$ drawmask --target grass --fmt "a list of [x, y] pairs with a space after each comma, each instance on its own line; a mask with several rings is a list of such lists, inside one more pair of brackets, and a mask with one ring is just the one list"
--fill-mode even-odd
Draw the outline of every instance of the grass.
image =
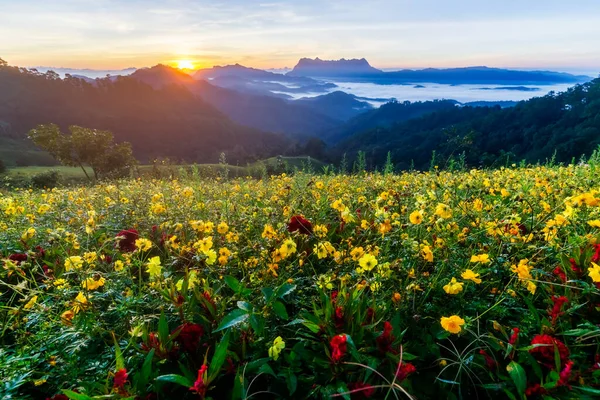
[[[282, 162], [284, 166], [284, 170], [305, 169], [310, 161], [313, 170], [320, 171], [326, 164], [318, 160], [304, 156], [298, 156], [296, 157], [275, 157], [255, 162], [244, 167], [231, 165], [227, 165], [228, 173], [230, 177], [261, 176], [264, 169], [276, 169]], [[81, 168], [77, 167], [59, 166], [28, 166], [20, 167], [8, 165], [7, 176], [10, 178], [19, 178], [28, 179], [38, 174], [50, 171], [57, 171], [63, 179], [68, 181], [81, 180], [83, 181], [87, 179]], [[141, 165], [137, 167], [136, 174], [143, 175], [147, 175], [151, 174], [157, 170], [161, 176], [178, 175], [184, 170], [188, 173], [192, 173], [194, 167], [198, 169], [198, 174], [202, 176], [218, 176], [223, 173], [223, 165], [219, 164], [196, 164], [195, 166], [187, 165], [160, 165], [156, 167], [153, 165]], [[86, 167], [88, 174], [93, 177], [92, 168]]]

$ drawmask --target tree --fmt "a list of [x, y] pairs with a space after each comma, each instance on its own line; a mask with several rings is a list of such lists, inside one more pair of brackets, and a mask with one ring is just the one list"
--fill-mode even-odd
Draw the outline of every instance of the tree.
[[0, 174], [2, 174], [2, 173], [6, 172], [6, 166], [2, 160], [0, 160]]
[[54, 124], [44, 124], [38, 126], [30, 131], [28, 136], [35, 144], [48, 152], [63, 165], [74, 166], [79, 166], [90, 181], [91, 178], [84, 167], [86, 164], [92, 168], [95, 179], [124, 176], [137, 162], [132, 154], [131, 145], [126, 142], [114, 144], [112, 132], [74, 126], [69, 127], [70, 135], [63, 134], [58, 126]]

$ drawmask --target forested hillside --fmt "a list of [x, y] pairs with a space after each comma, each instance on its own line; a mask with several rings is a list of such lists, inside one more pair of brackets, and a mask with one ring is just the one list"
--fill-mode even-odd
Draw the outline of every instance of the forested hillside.
[[427, 168], [435, 150], [438, 162], [444, 163], [451, 157], [456, 157], [464, 152], [467, 162], [472, 166], [489, 165], [499, 161], [505, 162], [509, 160], [535, 162], [553, 158], [560, 162], [590, 154], [600, 143], [600, 78], [575, 86], [563, 93], [551, 93], [545, 96], [518, 103], [515, 107], [502, 109], [498, 106], [492, 107], [454, 107], [446, 108], [405, 121], [389, 125], [387, 118], [371, 121], [373, 127], [346, 138], [334, 148], [334, 152], [338, 158], [343, 154], [354, 155], [360, 150], [365, 151], [368, 162], [372, 165], [383, 165], [389, 151], [399, 168], [408, 168], [411, 164], [416, 168]]
[[283, 136], [242, 126], [230, 121], [226, 116], [181, 85], [166, 85], [157, 89], [132, 77], [120, 77], [114, 80], [104, 79], [89, 83], [77, 78], [67, 77], [61, 80], [57, 74], [51, 72], [44, 74], [4, 65], [0, 69], [0, 141], [16, 143], [24, 138], [30, 129], [41, 123], [55, 123], [64, 128], [72, 124], [113, 131], [116, 141], [131, 141], [136, 157], [143, 161], [148, 161], [158, 157], [164, 157], [191, 162], [215, 162], [221, 152], [226, 152], [231, 162], [244, 162], [281, 153], [289, 143]]

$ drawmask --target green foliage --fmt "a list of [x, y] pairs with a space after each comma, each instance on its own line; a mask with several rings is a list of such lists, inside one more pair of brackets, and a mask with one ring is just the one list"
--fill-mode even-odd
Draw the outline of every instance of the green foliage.
[[69, 127], [70, 135], [64, 135], [56, 124], [47, 124], [38, 126], [29, 132], [29, 138], [38, 146], [47, 151], [60, 162], [64, 165], [81, 167], [87, 177], [91, 180], [84, 167], [88, 165], [93, 169], [95, 179], [110, 178], [116, 178], [126, 176], [137, 161], [133, 158], [131, 147], [129, 143], [114, 144], [111, 132], [73, 126]]
[[7, 168], [3, 161], [0, 158], [0, 174], [2, 174], [6, 172]]
[[58, 171], [53, 170], [37, 174], [31, 177], [31, 182], [33, 187], [39, 189], [50, 189], [58, 186], [60, 179], [60, 175]]
[[[340, 160], [343, 153], [354, 154], [357, 150], [365, 151], [375, 166], [384, 166], [389, 151], [400, 169], [408, 170], [411, 159], [416, 169], [425, 170], [430, 166], [431, 156], [434, 151], [436, 156], [435, 165], [443, 168], [464, 151], [464, 165], [470, 168], [484, 166], [502, 167], [523, 160], [527, 163], [540, 163], [547, 162], [551, 165], [570, 162], [573, 157], [589, 156], [600, 144], [600, 78], [588, 82], [574, 86], [562, 93], [554, 93], [520, 102], [510, 108], [457, 106], [441, 103], [427, 102], [431, 108], [420, 114], [413, 114], [408, 118], [393, 118], [394, 112], [401, 116], [412, 107], [416, 110], [417, 104], [392, 104], [356, 117], [353, 125], [346, 126], [344, 131], [336, 136], [336, 145], [333, 149], [335, 159]], [[425, 110], [425, 104], [420, 104], [421, 109]]]

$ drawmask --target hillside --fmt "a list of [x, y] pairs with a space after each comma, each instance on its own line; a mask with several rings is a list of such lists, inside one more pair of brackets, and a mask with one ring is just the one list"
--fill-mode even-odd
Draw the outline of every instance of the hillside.
[[135, 77], [119, 77], [113, 81], [107, 79], [97, 80], [92, 84], [76, 78], [69, 77], [63, 80], [53, 73], [42, 74], [13, 67], [0, 67], [0, 119], [4, 127], [0, 136], [18, 141], [23, 139], [29, 130], [39, 124], [53, 122], [64, 128], [71, 124], [113, 131], [116, 141], [131, 141], [136, 157], [143, 161], [148, 161], [158, 157], [164, 157], [191, 162], [213, 162], [217, 160], [220, 152], [226, 152], [231, 162], [243, 162], [278, 154], [288, 145], [288, 141], [282, 136], [238, 125], [207, 103], [182, 86], [164, 84], [154, 81], [156, 89], [139, 80], [154, 79], [155, 74], [147, 75], [148, 70], [137, 71]]
[[458, 102], [451, 100], [435, 100], [437, 101], [415, 102], [410, 102], [406, 101], [401, 103], [396, 101], [389, 102], [376, 109], [361, 114], [353, 118], [344, 124], [323, 134], [323, 139], [329, 143], [336, 143], [352, 136], [356, 134], [376, 128], [385, 128], [397, 123], [409, 120], [435, 111], [456, 108]]
[[434, 150], [439, 163], [445, 163], [451, 155], [455, 157], [464, 152], [468, 163], [475, 166], [501, 162], [525, 160], [529, 162], [543, 161], [554, 156], [556, 161], [563, 162], [589, 154], [600, 145], [600, 78], [590, 82], [575, 86], [563, 93], [551, 93], [546, 96], [520, 102], [511, 108], [489, 107], [457, 107], [441, 110], [410, 120], [386, 126], [383, 119], [378, 126], [353, 135], [343, 140], [334, 150], [339, 157], [342, 153], [354, 154], [360, 150], [365, 151], [371, 164], [382, 165], [389, 150], [399, 166], [405, 168], [413, 163], [416, 168], [427, 168]]
[[320, 96], [302, 98], [293, 102], [293, 103], [309, 107], [316, 111], [333, 118], [345, 121], [365, 112], [372, 110], [373, 106], [366, 102], [358, 100], [356, 96], [341, 91], [337, 91]]

